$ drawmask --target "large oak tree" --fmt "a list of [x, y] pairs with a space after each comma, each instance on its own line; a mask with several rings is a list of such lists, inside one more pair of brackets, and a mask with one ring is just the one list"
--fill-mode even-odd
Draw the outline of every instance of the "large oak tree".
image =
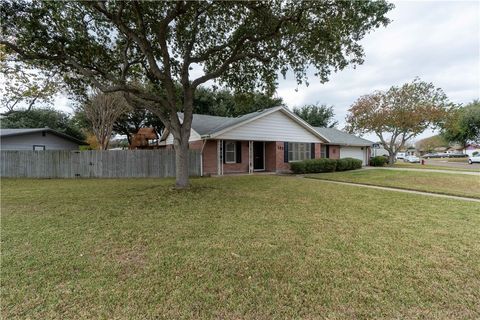
[[438, 127], [444, 120], [448, 112], [453, 106], [443, 91], [432, 84], [417, 79], [401, 86], [392, 86], [388, 91], [379, 91], [360, 97], [351, 107], [347, 116], [347, 128], [350, 132], [359, 134], [374, 133], [380, 140], [382, 145], [389, 153], [389, 162], [393, 166], [398, 150], [403, 148], [408, 141], [428, 129]]
[[[188, 146], [193, 110], [192, 104], [195, 91], [200, 85], [212, 80], [233, 89], [246, 92], [258, 89], [271, 93], [275, 88], [279, 74], [291, 70], [299, 83], [306, 83], [308, 67], [312, 67], [320, 81], [326, 81], [332, 71], [340, 70], [350, 64], [362, 64], [363, 52], [359, 42], [370, 30], [389, 23], [386, 13], [394, 6], [383, 0], [373, 1], [270, 1], [262, 2], [238, 1], [145, 2], [137, 1], [72, 1], [68, 2], [7, 0], [0, 3], [2, 36], [0, 42], [8, 54], [16, 54], [19, 60], [25, 61], [36, 67], [61, 74], [72, 91], [81, 90], [81, 86], [94, 86], [105, 92], [123, 92], [131, 104], [145, 106], [157, 115], [173, 135], [176, 154], [176, 186], [183, 187], [188, 186]], [[175, 93], [175, 84], [181, 84], [182, 94], [180, 99]], [[178, 110], [184, 112], [183, 123], [177, 115]], [[147, 80], [150, 86], [139, 86]]]

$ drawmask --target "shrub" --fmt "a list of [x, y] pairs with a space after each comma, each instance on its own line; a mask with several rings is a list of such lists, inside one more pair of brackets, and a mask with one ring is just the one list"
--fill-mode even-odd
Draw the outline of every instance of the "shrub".
[[337, 160], [336, 172], [337, 171], [344, 171], [349, 170], [351, 164], [350, 163], [349, 159], [345, 158], [344, 158]]
[[296, 174], [311, 173], [331, 172], [336, 171], [341, 171], [358, 169], [362, 167], [362, 161], [357, 159], [351, 158], [344, 158], [336, 160], [334, 159], [323, 158], [321, 159], [315, 159], [293, 162], [290, 164], [292, 172]]
[[372, 157], [370, 160], [370, 166], [381, 167], [385, 165], [388, 161], [388, 159], [383, 156], [375, 156], [377, 157]]
[[360, 169], [362, 168], [362, 160], [351, 158], [343, 158], [349, 161], [349, 166], [347, 170], [351, 170]]
[[298, 162], [294, 162], [290, 163], [290, 167], [292, 172], [296, 174], [301, 174], [306, 173], [305, 169], [306, 165], [304, 161], [300, 161]]

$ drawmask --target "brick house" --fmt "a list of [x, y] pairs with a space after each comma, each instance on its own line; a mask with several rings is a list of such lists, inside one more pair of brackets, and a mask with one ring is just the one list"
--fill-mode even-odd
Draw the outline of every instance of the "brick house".
[[[353, 136], [332, 128], [314, 128], [284, 107], [274, 107], [235, 118], [193, 114], [192, 129], [190, 137], [190, 148], [201, 150], [202, 168], [202, 175], [221, 175], [231, 173], [252, 173], [257, 171], [278, 172], [288, 172], [290, 168], [290, 162], [308, 159], [327, 158], [337, 158], [351, 156], [359, 158], [366, 164], [368, 159], [372, 142]], [[169, 148], [173, 148], [173, 136], [168, 131], [164, 131], [160, 139], [160, 145]], [[344, 135], [350, 136], [351, 140], [361, 139], [363, 144], [351, 146]], [[343, 137], [342, 143], [336, 143], [333, 138]]]

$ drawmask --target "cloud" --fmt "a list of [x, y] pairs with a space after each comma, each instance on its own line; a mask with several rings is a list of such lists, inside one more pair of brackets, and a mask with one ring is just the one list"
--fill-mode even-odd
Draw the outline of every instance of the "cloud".
[[391, 86], [411, 81], [417, 76], [426, 81], [431, 82], [444, 90], [451, 100], [457, 103], [467, 103], [480, 96], [480, 21], [479, 17], [480, 3], [476, 1], [394, 1], [396, 8], [389, 13], [392, 23], [385, 28], [378, 29], [369, 34], [361, 42], [365, 51], [365, 63], [355, 68], [350, 67], [333, 75], [328, 83], [321, 84], [312, 76], [309, 87], [298, 87], [291, 77], [280, 82], [277, 94], [284, 99], [290, 107], [317, 102], [334, 105], [337, 120], [343, 125], [349, 106], [360, 96], [376, 90], [387, 89]]

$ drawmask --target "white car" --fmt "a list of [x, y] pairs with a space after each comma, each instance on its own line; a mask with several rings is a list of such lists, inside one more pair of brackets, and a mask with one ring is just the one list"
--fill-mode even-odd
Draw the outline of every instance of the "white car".
[[420, 163], [420, 158], [416, 156], [412, 155], [408, 156], [407, 155], [404, 159], [404, 162], [415, 163]]
[[468, 163], [471, 164], [477, 162], [475, 163], [480, 163], [480, 154], [476, 154], [476, 155], [469, 156]]
[[397, 161], [399, 159], [405, 159], [406, 154], [403, 152], [398, 152], [400, 153], [397, 153], [396, 157]]

